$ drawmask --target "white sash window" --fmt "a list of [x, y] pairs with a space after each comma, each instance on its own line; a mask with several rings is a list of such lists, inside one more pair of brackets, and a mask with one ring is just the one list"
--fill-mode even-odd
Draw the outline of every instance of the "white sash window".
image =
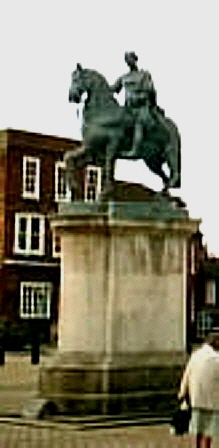
[[101, 167], [93, 166], [87, 166], [85, 172], [85, 201], [88, 202], [93, 202], [98, 200], [100, 196], [101, 190]]
[[211, 305], [216, 305], [216, 283], [215, 279], [208, 279], [206, 282], [206, 292], [205, 303]]
[[64, 161], [57, 161], [55, 164], [55, 201], [58, 202], [69, 202], [71, 199], [71, 192], [67, 184], [66, 179], [66, 166]]
[[23, 158], [23, 195], [22, 193], [23, 198], [29, 199], [33, 199], [38, 200], [40, 196], [40, 159], [35, 157], [26, 156], [24, 157]]
[[55, 258], [60, 258], [61, 254], [61, 240], [60, 235], [56, 234], [55, 229], [53, 232], [52, 244], [53, 242], [52, 252], [52, 256]]
[[49, 282], [20, 282], [20, 318], [35, 318], [48, 319], [50, 318], [51, 298], [52, 284]]
[[43, 215], [33, 214], [19, 213], [15, 213], [15, 240], [14, 249], [15, 253], [18, 253], [26, 255], [44, 255], [45, 251], [45, 218]]
[[204, 338], [207, 334], [208, 332], [212, 330], [213, 322], [212, 314], [211, 311], [207, 310], [202, 310], [198, 312], [197, 319], [197, 337]]

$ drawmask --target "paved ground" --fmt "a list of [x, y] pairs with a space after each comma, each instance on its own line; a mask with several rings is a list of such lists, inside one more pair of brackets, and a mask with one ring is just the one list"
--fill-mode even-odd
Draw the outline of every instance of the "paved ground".
[[148, 427], [134, 427], [103, 429], [98, 429], [86, 431], [80, 431], [75, 427], [71, 425], [42, 423], [29, 423], [22, 424], [6, 422], [0, 419], [0, 447], [3, 448], [68, 448], [157, 448], [191, 448], [191, 440], [187, 437], [174, 437], [169, 434], [169, 427], [165, 425], [161, 426]]
[[37, 394], [39, 371], [39, 365], [31, 365], [30, 359], [30, 355], [23, 355], [11, 354], [6, 356], [6, 361], [4, 366], [0, 366], [0, 415], [20, 414], [22, 408], [25, 402]]
[[112, 428], [86, 429], [82, 426], [75, 423], [67, 424], [62, 423], [34, 421], [30, 422], [17, 418], [8, 418], [10, 414], [20, 414], [20, 411], [26, 400], [36, 395], [37, 390], [39, 366], [35, 366], [31, 365], [29, 356], [7, 355], [5, 366], [0, 366], [0, 448], [97, 448], [187, 448], [191, 448], [191, 440], [187, 437], [174, 437], [170, 435], [169, 429], [169, 425], [151, 426], [128, 426], [120, 428]]

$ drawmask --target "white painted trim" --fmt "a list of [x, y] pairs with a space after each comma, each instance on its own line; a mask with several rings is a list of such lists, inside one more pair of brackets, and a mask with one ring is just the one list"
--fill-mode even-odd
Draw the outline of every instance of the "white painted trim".
[[[51, 299], [52, 283], [50, 282], [39, 282], [23, 281], [21, 282], [20, 283], [20, 317], [24, 319], [36, 318], [45, 319], [49, 319], [51, 314], [51, 309], [50, 311], [51, 303]], [[41, 295], [46, 292], [45, 291], [47, 292], [46, 303], [46, 313], [44, 314], [40, 312], [36, 313], [34, 311], [34, 299], [33, 294], [35, 291], [35, 297], [37, 301], [39, 301], [39, 297], [38, 296], [39, 292]], [[30, 287], [32, 291], [31, 292], [31, 312], [29, 313], [24, 313], [23, 309], [24, 307], [24, 298], [23, 291], [24, 287]], [[40, 291], [40, 287], [41, 289], [41, 293]]]
[[66, 194], [67, 195], [60, 195], [58, 191], [59, 181], [59, 169], [60, 167], [63, 171], [66, 169], [66, 165], [65, 161], [56, 161], [55, 164], [55, 201], [58, 202], [70, 202], [71, 200], [71, 191], [68, 186], [67, 182], [65, 181], [64, 177], [64, 175], [62, 181], [64, 185], [65, 182]]
[[196, 248], [195, 243], [193, 240], [191, 243], [191, 275], [195, 275], [196, 271], [195, 266], [196, 268]]
[[[36, 157], [28, 156], [24, 156], [23, 159], [23, 167], [22, 174], [23, 180], [22, 178], [23, 183], [22, 187], [22, 194], [23, 198], [28, 199], [32, 199], [39, 200], [40, 196], [40, 159]], [[26, 190], [26, 186], [27, 168], [27, 163], [30, 162], [34, 162], [36, 166], [36, 173], [34, 183], [34, 192], [30, 192]]]
[[205, 303], [208, 304], [215, 306], [216, 306], [216, 281], [213, 277], [212, 279], [207, 279], [205, 285]]
[[[99, 200], [99, 199], [101, 192], [101, 185], [102, 171], [101, 167], [94, 166], [92, 165], [88, 165], [85, 170], [85, 175], [84, 194], [84, 198], [85, 202], [93, 202]], [[91, 170], [96, 172], [97, 174], [97, 183], [96, 185], [92, 184], [90, 184], [89, 179], [89, 173]], [[88, 197], [88, 193], [90, 186], [95, 187], [96, 191], [95, 192], [95, 199], [89, 199]]]
[[[32, 213], [25, 213], [19, 212], [15, 214], [15, 230], [14, 251], [15, 253], [27, 255], [39, 255], [41, 256], [45, 254], [45, 216], [40, 214]], [[39, 218], [39, 249], [31, 249], [31, 241], [32, 231], [31, 227], [33, 218]], [[26, 248], [22, 250], [19, 246], [19, 235], [20, 221], [22, 218], [26, 219], [26, 239], [25, 237], [26, 244]]]
[[60, 241], [60, 247], [61, 245], [61, 240], [60, 235], [57, 234], [55, 230], [54, 229], [52, 236], [52, 254], [53, 258], [60, 258], [61, 256], [61, 249], [60, 251], [56, 251], [56, 237], [58, 237]]
[[8, 265], [17, 265], [32, 266], [51, 267], [59, 267], [60, 265], [61, 264], [57, 261], [58, 262], [44, 262], [35, 260], [17, 259], [5, 259], [3, 262], [3, 264]]

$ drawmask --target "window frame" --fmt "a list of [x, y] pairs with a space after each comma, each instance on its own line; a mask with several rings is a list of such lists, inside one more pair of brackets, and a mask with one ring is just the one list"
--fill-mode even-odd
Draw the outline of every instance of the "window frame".
[[194, 241], [192, 241], [191, 244], [191, 267], [190, 272], [191, 270], [191, 275], [195, 275], [196, 273], [196, 246]]
[[63, 171], [66, 170], [66, 163], [63, 161], [60, 160], [55, 162], [55, 202], [70, 202], [71, 200], [71, 191], [66, 181], [63, 182], [65, 182], [66, 194], [64, 195], [60, 194], [58, 190], [59, 184], [59, 169], [63, 169]]
[[[28, 199], [39, 200], [40, 198], [40, 159], [39, 157], [29, 156], [23, 156], [22, 178], [22, 196], [24, 199]], [[26, 187], [27, 181], [27, 163], [29, 162], [35, 162], [36, 166], [36, 171], [34, 183], [34, 192], [27, 191]]]
[[[84, 201], [87, 202], [93, 202], [98, 201], [101, 193], [102, 181], [102, 171], [101, 167], [96, 166], [92, 165], [88, 165], [85, 169], [85, 173], [84, 190]], [[89, 187], [93, 186], [93, 184], [89, 183], [89, 178], [88, 180], [89, 172], [92, 170], [97, 172], [96, 195], [94, 199], [88, 198], [88, 195]]]
[[[57, 234], [54, 228], [52, 236], [52, 257], [55, 258], [60, 258], [61, 256], [61, 238], [60, 234]], [[59, 243], [60, 249], [58, 252], [56, 249], [56, 248], [58, 244], [56, 242], [56, 238], [59, 239]]]
[[216, 282], [215, 278], [207, 278], [205, 284], [205, 304], [207, 305], [216, 306]]
[[210, 331], [212, 331], [213, 322], [212, 313], [210, 310], [200, 310], [197, 315], [196, 332], [197, 337], [201, 338], [205, 338], [207, 333]]
[[[41, 256], [45, 254], [45, 216], [41, 214], [34, 213], [30, 213], [17, 212], [15, 215], [14, 248], [14, 252], [17, 254], [28, 255], [36, 255]], [[32, 229], [32, 219], [39, 219], [39, 245], [38, 249], [32, 249], [31, 247], [33, 234]], [[20, 247], [19, 239], [21, 232], [20, 227], [21, 220], [22, 218], [26, 219], [25, 241], [26, 245], [24, 249]]]
[[[53, 286], [51, 282], [31, 281], [21, 281], [20, 284], [20, 296], [19, 315], [21, 319], [45, 319], [49, 320], [51, 316], [51, 306], [52, 288]], [[46, 307], [46, 313], [38, 312], [34, 312], [33, 307], [34, 309], [34, 291], [39, 294], [40, 290], [40, 288], [45, 291], [47, 288]], [[24, 290], [25, 286], [27, 289], [28, 287], [32, 289], [31, 294], [31, 304], [30, 309], [31, 307], [31, 312], [24, 312]], [[37, 298], [35, 299], [39, 301], [39, 297], [35, 297]]]

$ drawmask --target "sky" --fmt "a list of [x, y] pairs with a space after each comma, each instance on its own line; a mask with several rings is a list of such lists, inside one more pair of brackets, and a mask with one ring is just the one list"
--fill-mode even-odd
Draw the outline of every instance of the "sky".
[[[0, 52], [1, 58], [0, 81], [0, 130], [8, 127], [64, 137], [81, 138], [80, 128], [81, 123], [76, 116], [76, 106], [68, 102], [68, 92], [71, 80], [71, 73], [79, 61], [86, 68], [95, 69], [106, 77], [110, 85], [128, 69], [124, 61], [124, 51], [135, 51], [138, 56], [138, 67], [150, 71], [157, 93], [157, 103], [165, 110], [165, 114], [176, 123], [181, 135], [182, 145], [182, 185], [180, 189], [170, 190], [172, 195], [180, 196], [186, 203], [191, 217], [203, 220], [200, 229], [203, 233], [203, 240], [207, 245], [209, 254], [219, 256], [219, 220], [218, 201], [219, 181], [218, 158], [219, 148], [218, 136], [219, 122], [219, 74], [218, 51], [219, 35], [218, 16], [219, 0], [138, 0], [132, 1], [117, 0], [0, 0]], [[116, 170], [116, 178], [141, 183], [156, 190], [161, 190], [161, 180], [150, 172], [141, 161], [135, 162], [118, 160]], [[122, 104], [122, 96], [118, 99]]]

